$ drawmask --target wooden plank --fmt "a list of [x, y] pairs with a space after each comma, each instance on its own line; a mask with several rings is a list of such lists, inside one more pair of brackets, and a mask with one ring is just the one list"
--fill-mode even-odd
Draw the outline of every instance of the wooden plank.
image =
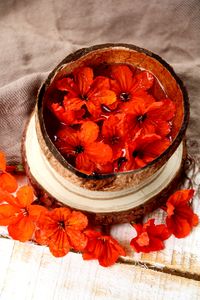
[[112, 267], [108, 268], [104, 268], [98, 265], [97, 261], [83, 261], [80, 254], [70, 253], [65, 258], [54, 258], [49, 252], [48, 248], [28, 243], [25, 244], [5, 239], [0, 239], [0, 254], [5, 268], [0, 268], [0, 300], [6, 300], [10, 299], [31, 300], [45, 299], [52, 300], [60, 300], [64, 299], [73, 300], [79, 299], [84, 300], [97, 299], [106, 300], [119, 299], [130, 300], [134, 299], [145, 300], [149, 299], [194, 300], [200, 299], [200, 283], [196, 281], [131, 265], [121, 264], [116, 264]]

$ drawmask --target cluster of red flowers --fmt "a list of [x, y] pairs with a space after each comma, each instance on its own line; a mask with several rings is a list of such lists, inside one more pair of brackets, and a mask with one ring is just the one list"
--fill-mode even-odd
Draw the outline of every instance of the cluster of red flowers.
[[[48, 246], [52, 254], [57, 257], [65, 256], [71, 249], [82, 252], [83, 259], [88, 260], [93, 259], [97, 259], [100, 265], [105, 267], [113, 265], [117, 261], [120, 256], [126, 256], [125, 251], [118, 241], [109, 235], [105, 235], [100, 231], [95, 230], [89, 227], [88, 220], [86, 216], [81, 212], [77, 211], [73, 211], [66, 207], [60, 207], [52, 209], [48, 209], [43, 206], [36, 204], [33, 188], [28, 185], [19, 187], [15, 178], [10, 174], [6, 172], [6, 162], [4, 154], [0, 151], [0, 226], [8, 226], [8, 234], [14, 239], [23, 242], [30, 240], [34, 240], [39, 244]], [[164, 249], [164, 242], [172, 233], [178, 238], [182, 238], [188, 235], [194, 226], [198, 225], [198, 217], [192, 210], [190, 206], [190, 201], [193, 196], [194, 190], [182, 190], [174, 193], [168, 200], [164, 209], [167, 213], [166, 220], [166, 224], [154, 225], [154, 219], [149, 220], [144, 224], [134, 224], [137, 234], [130, 242], [131, 247], [137, 252], [142, 252], [147, 253], [151, 251], [158, 251]]]
[[98, 173], [106, 173], [127, 171], [143, 167], [157, 157], [169, 147], [170, 141], [171, 122], [175, 114], [175, 106], [172, 100], [165, 98], [157, 101], [151, 92], [155, 79], [153, 75], [149, 72], [136, 69], [131, 69], [128, 65], [122, 64], [110, 66], [109, 76], [94, 76], [93, 68], [87, 67], [83, 67], [76, 70], [70, 76], [58, 80], [55, 85], [55, 88], [62, 93], [62, 99], [51, 99], [50, 109], [60, 122], [60, 128], [56, 134], [57, 138], [55, 144], [64, 157], [80, 171], [87, 174]]

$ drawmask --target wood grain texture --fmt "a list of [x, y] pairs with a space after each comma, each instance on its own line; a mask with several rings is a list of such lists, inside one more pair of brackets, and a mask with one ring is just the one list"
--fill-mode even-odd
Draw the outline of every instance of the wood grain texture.
[[103, 299], [110, 300], [114, 299], [133, 300], [163, 299], [174, 300], [178, 299], [191, 300], [198, 300], [200, 297], [200, 286], [199, 282], [135, 266], [123, 264], [117, 264], [109, 268], [104, 268], [98, 265], [97, 261], [83, 261], [80, 254], [72, 253], [61, 259], [55, 258], [50, 254], [48, 248], [28, 243], [24, 244], [10, 240], [0, 239], [0, 256], [4, 258], [2, 261], [0, 271], [0, 300], [6, 300], [10, 299], [17, 300], [38, 300], [42, 299], [55, 300], [65, 300], [63, 299], [74, 300], [79, 299], [84, 300]]

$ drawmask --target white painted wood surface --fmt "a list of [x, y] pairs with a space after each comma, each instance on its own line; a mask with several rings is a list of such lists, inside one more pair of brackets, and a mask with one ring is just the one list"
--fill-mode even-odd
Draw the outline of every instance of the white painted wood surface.
[[115, 300], [119, 299], [128, 300], [146, 300], [150, 299], [185, 300], [196, 300], [200, 299], [200, 282], [143, 268], [138, 266], [123, 264], [116, 264], [112, 267], [108, 268], [104, 268], [98, 265], [97, 261], [83, 261], [80, 254], [72, 253], [63, 258], [54, 258], [49, 252], [48, 248], [28, 243], [24, 244], [5, 239], [0, 239], [0, 255], [1, 259], [0, 278], [0, 299], [3, 300], [64, 300], [74, 300], [78, 299], [85, 300], [95, 299], [102, 300]]

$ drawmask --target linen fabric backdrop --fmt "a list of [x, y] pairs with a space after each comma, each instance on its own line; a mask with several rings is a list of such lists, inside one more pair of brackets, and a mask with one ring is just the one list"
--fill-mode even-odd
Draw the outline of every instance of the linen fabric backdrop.
[[96, 44], [111, 42], [121, 42], [134, 44], [148, 49], [160, 55], [169, 63], [184, 82], [188, 90], [191, 106], [191, 117], [187, 137], [188, 148], [198, 164], [200, 163], [200, 127], [199, 123], [200, 107], [200, 0], [168, 0], [164, 1], [156, 0], [119, 0], [31, 0], [0, 0], [0, 127], [0, 149], [6, 152], [9, 162], [21, 162], [20, 145], [23, 128], [34, 106], [38, 89], [49, 72], [68, 54], [78, 49]]

